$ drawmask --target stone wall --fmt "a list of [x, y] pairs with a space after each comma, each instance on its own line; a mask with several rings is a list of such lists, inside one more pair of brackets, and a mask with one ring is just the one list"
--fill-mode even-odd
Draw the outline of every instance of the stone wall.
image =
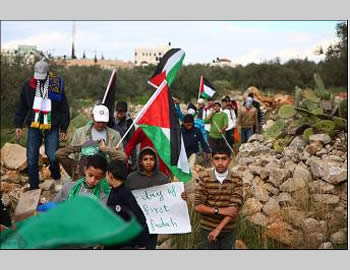
[[284, 148], [283, 153], [274, 152], [272, 141], [264, 141], [263, 135], [253, 135], [246, 144], [241, 145], [239, 153], [236, 158], [236, 165], [232, 168], [243, 178], [245, 201], [241, 214], [251, 223], [262, 227], [266, 236], [281, 242], [291, 248], [334, 248], [338, 245], [343, 245], [347, 243], [347, 134], [341, 133], [332, 140], [327, 134], [318, 134], [311, 136], [309, 144], [300, 136], [295, 137], [288, 147]]

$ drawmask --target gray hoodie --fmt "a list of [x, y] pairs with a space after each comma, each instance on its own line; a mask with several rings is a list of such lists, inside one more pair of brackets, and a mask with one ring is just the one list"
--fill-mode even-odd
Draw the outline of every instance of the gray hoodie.
[[155, 153], [156, 158], [155, 167], [153, 173], [154, 174], [150, 177], [146, 175], [140, 165], [140, 158], [142, 153], [147, 149], [149, 149], [156, 153], [154, 149], [150, 147], [144, 147], [140, 152], [138, 156], [137, 163], [137, 171], [133, 172], [132, 173], [128, 175], [125, 185], [131, 190], [148, 188], [151, 187], [170, 183], [170, 181], [169, 177], [164, 174], [160, 171], [159, 170], [159, 162], [158, 157]]

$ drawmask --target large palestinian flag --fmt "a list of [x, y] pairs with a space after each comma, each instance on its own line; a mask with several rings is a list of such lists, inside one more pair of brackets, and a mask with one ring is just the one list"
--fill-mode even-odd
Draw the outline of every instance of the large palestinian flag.
[[168, 89], [167, 81], [163, 79], [163, 81], [139, 114], [135, 121], [152, 142], [156, 150], [161, 158], [173, 174], [181, 181], [185, 183], [191, 179], [191, 173], [189, 166], [178, 119], [174, 103]]
[[210, 98], [208, 97], [213, 97], [216, 92], [216, 90], [212, 84], [206, 79], [202, 75], [200, 79], [199, 93], [199, 97], [206, 99]]
[[164, 76], [165, 76], [169, 87], [170, 87], [175, 77], [177, 72], [180, 68], [182, 65], [183, 60], [185, 56], [185, 52], [182, 49], [178, 48], [173, 48], [168, 51], [165, 54], [161, 59], [152, 77], [148, 82], [151, 85], [156, 88], [163, 82]]
[[115, 97], [116, 89], [115, 91], [116, 79], [116, 74], [117, 74], [115, 69], [113, 69], [108, 85], [105, 91], [104, 96], [102, 100], [102, 104], [109, 108], [109, 118], [108, 127], [113, 128], [115, 123], [114, 121], [115, 101]]

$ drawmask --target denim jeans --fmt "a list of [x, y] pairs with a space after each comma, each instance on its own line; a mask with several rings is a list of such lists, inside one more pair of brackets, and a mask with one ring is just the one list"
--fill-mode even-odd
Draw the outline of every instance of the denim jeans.
[[39, 129], [33, 128], [28, 128], [27, 145], [27, 155], [28, 171], [30, 186], [31, 189], [35, 189], [39, 188], [39, 172], [38, 165], [39, 155], [39, 151], [43, 138], [45, 145], [45, 152], [49, 160], [50, 164], [49, 168], [51, 172], [51, 177], [56, 180], [61, 179], [59, 164], [55, 157], [55, 153], [58, 148], [59, 144], [59, 132], [57, 128], [53, 128], [50, 130], [43, 131]]
[[209, 243], [208, 240], [208, 236], [210, 232], [210, 231], [200, 228], [200, 239], [201, 237], [200, 249], [222, 250], [229, 250], [234, 249], [234, 245], [236, 236], [235, 237], [235, 232], [221, 232], [218, 236], [216, 241]]
[[253, 128], [241, 128], [241, 143], [246, 143], [248, 140], [253, 134]]

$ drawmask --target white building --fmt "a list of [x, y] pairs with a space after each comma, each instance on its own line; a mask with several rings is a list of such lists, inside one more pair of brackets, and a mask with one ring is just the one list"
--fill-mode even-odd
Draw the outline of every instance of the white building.
[[232, 60], [230, 60], [226, 58], [221, 58], [217, 57], [211, 64], [213, 66], [218, 66], [222, 67], [227, 66], [232, 67], [234, 66], [231, 61]]
[[163, 45], [155, 48], [136, 48], [134, 54], [134, 64], [138, 66], [143, 65], [153, 64], [156, 65], [158, 64], [161, 58], [171, 47], [170, 41], [167, 45]]

